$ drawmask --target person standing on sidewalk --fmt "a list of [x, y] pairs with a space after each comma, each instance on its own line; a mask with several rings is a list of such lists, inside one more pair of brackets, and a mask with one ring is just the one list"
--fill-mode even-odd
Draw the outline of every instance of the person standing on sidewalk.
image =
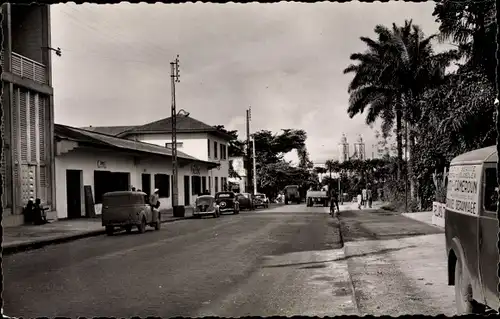
[[161, 223], [161, 214], [159, 209], [160, 205], [159, 198], [159, 190], [160, 189], [156, 188], [155, 189], [151, 195], [149, 200], [151, 207], [153, 211], [157, 211], [158, 215], [158, 219]]
[[367, 197], [369, 208], [372, 208], [372, 193], [371, 186], [372, 185], [368, 184], [367, 195]]
[[362, 207], [362, 190], [358, 191], [357, 199], [358, 209], [360, 209], [361, 211]]

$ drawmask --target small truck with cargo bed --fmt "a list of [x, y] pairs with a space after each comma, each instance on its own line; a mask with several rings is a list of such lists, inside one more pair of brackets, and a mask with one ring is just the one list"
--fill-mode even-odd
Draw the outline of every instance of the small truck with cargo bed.
[[324, 207], [328, 207], [328, 195], [327, 191], [323, 190], [308, 190], [306, 194], [306, 206], [308, 207], [312, 207], [316, 204], [322, 204]]

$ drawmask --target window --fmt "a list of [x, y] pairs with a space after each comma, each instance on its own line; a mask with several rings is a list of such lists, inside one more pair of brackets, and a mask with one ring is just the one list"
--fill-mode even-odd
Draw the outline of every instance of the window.
[[218, 155], [217, 141], [216, 143], [214, 140], [214, 158], [217, 159]]
[[198, 195], [202, 193], [201, 184], [201, 177], [199, 176], [191, 176], [192, 191], [192, 195]]
[[496, 173], [497, 172], [496, 168], [485, 168], [485, 184], [484, 201], [485, 211], [496, 212], [497, 207], [498, 191], [498, 186], [496, 178], [497, 178]]
[[203, 176], [202, 179], [202, 191], [205, 192], [203, 191], [207, 190], [207, 183], [206, 176]]
[[218, 177], [214, 177], [214, 182], [215, 192], [217, 193], [219, 191], [218, 182]]
[[211, 142], [209, 139], [207, 141], [208, 143], [207, 147], [208, 145], [208, 156], [210, 159], [211, 153]]
[[212, 178], [210, 175], [208, 178], [209, 185], [208, 183], [209, 191], [211, 194], [212, 190]]
[[170, 176], [166, 174], [155, 174], [154, 179], [154, 187], [159, 189], [159, 197], [162, 198], [166, 198], [170, 197]]
[[221, 144], [221, 159], [226, 160], [227, 158], [227, 149], [226, 145]]
[[221, 188], [223, 191], [227, 191], [227, 179], [225, 177], [221, 177]]

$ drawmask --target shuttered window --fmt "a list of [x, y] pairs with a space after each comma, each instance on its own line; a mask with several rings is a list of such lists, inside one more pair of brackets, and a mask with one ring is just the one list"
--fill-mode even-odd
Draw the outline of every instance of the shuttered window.
[[48, 117], [50, 114], [48, 110], [48, 97], [33, 91], [30, 91], [23, 88], [15, 87], [12, 101], [13, 111], [12, 126], [14, 137], [14, 144], [12, 148], [14, 155], [14, 163], [13, 167], [14, 173], [15, 183], [21, 186], [21, 194], [16, 197], [22, 201], [18, 204], [24, 206], [29, 198], [40, 198], [43, 204], [49, 204], [50, 184], [49, 167], [50, 161], [47, 157], [50, 155], [47, 151], [47, 145], [50, 139], [48, 126], [50, 122]]

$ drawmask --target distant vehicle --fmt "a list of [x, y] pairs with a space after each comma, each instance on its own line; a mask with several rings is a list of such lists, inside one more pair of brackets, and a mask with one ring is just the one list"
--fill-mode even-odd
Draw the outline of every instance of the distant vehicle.
[[239, 204], [240, 209], [243, 209], [254, 210], [254, 206], [253, 197], [250, 193], [239, 193], [236, 197]]
[[296, 202], [294, 203], [300, 204], [301, 202], [300, 194], [298, 185], [289, 185], [284, 188], [285, 203], [287, 206], [289, 202]]
[[158, 231], [161, 227], [161, 222], [158, 210], [152, 210], [146, 199], [147, 195], [143, 192], [127, 191], [116, 191], [103, 194], [102, 205], [102, 226], [104, 226], [108, 235], [113, 235], [115, 228], [123, 228], [128, 232], [130, 232], [135, 225], [140, 233], [144, 233], [147, 225], [153, 226]]
[[311, 207], [315, 205], [316, 204], [320, 204], [324, 206], [324, 207], [328, 207], [328, 200], [329, 200], [327, 191], [321, 190], [322, 191], [316, 190], [311, 190], [306, 192], [306, 206]]
[[465, 153], [454, 158], [451, 162], [448, 177], [446, 205], [444, 218], [445, 228], [446, 247], [448, 259], [448, 285], [455, 285], [455, 295], [457, 314], [483, 314], [496, 311], [500, 306], [498, 287], [497, 267], [499, 263], [499, 257], [497, 245], [498, 241], [497, 199], [498, 195], [497, 172], [496, 166], [498, 161], [496, 146], [492, 146]]
[[216, 218], [220, 217], [219, 205], [217, 205], [215, 197], [214, 197], [210, 195], [202, 195], [198, 197], [197, 198], [195, 202], [195, 209], [193, 213], [193, 216], [197, 218], [201, 218], [201, 217], [206, 215], [210, 215]]
[[259, 207], [268, 208], [269, 206], [269, 200], [265, 194], [261, 193], [258, 193], [254, 195], [254, 207]]
[[226, 191], [222, 192], [219, 192], [215, 194], [215, 199], [217, 204], [219, 208], [219, 212], [221, 213], [226, 212], [231, 212], [234, 214], [239, 214], [240, 208], [240, 206], [235, 193], [230, 191]]

